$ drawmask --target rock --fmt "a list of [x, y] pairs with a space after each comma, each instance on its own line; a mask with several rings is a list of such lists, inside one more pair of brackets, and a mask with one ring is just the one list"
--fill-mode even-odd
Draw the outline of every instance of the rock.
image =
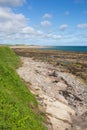
[[[29, 82], [31, 83], [31, 87], [29, 87], [30, 91], [35, 95], [39, 103], [40, 107], [41, 110], [46, 113], [47, 117], [49, 118], [53, 128], [53, 130], [71, 130], [71, 126], [73, 122], [73, 126], [72, 130], [86, 130], [87, 128], [86, 124], [84, 124], [84, 119], [86, 119], [85, 115], [87, 110], [87, 90], [84, 90], [84, 86], [86, 88], [83, 82], [78, 79], [73, 75], [69, 73], [62, 72], [58, 69], [60, 68], [56, 68], [46, 63], [40, 62], [41, 61], [36, 61], [30, 58], [23, 58], [22, 56], [23, 66], [18, 69], [17, 71], [21, 78], [25, 80], [25, 82]], [[72, 122], [72, 121], [71, 117], [76, 115], [74, 114], [80, 115], [85, 118], [81, 120], [83, 122], [79, 122], [77, 119]], [[78, 124], [82, 124], [79, 128], [79, 125]], [[49, 130], [51, 130], [50, 127]], [[81, 114], [84, 113], [83, 115]], [[82, 126], [84, 125], [85, 127]]]
[[71, 129], [71, 125], [61, 120], [59, 120], [53, 117], [49, 117], [49, 118], [53, 125], [53, 130], [70, 130]]
[[87, 119], [87, 111], [85, 112], [81, 115], [82, 120], [83, 119]]
[[59, 82], [56, 84], [59, 89], [60, 90], [64, 90], [62, 91], [66, 90], [67, 86], [66, 84], [62, 82]]
[[55, 97], [56, 99], [65, 104], [68, 105], [68, 101], [64, 98], [65, 97], [59, 94], [56, 94]]
[[49, 76], [57, 77], [58, 76], [56, 72], [57, 71], [53, 71], [50, 75], [49, 73]]

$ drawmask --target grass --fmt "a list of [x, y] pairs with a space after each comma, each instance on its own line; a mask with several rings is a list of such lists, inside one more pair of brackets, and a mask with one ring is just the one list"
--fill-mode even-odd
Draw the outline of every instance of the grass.
[[38, 109], [38, 105], [36, 100], [34, 96], [30, 93], [25, 84], [20, 78], [16, 72], [16, 70], [15, 69], [21, 65], [20, 59], [10, 48], [6, 47], [0, 47], [0, 130], [46, 130], [42, 123], [43, 119], [39, 112], [35, 112], [32, 108], [31, 106], [32, 106], [36, 109]]

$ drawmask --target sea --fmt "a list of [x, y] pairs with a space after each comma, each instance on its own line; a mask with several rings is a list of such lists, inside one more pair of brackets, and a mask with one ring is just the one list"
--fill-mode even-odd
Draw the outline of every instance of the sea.
[[44, 50], [59, 50], [63, 51], [76, 52], [87, 52], [87, 46], [49, 46], [45, 48], [41, 48]]

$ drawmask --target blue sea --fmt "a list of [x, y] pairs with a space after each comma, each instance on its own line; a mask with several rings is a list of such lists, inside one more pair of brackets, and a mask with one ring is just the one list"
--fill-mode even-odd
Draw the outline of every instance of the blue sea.
[[51, 46], [50, 48], [50, 46], [46, 48], [43, 48], [43, 50], [58, 50], [65, 51], [69, 51], [72, 52], [70, 51], [75, 52], [87, 52], [87, 46]]

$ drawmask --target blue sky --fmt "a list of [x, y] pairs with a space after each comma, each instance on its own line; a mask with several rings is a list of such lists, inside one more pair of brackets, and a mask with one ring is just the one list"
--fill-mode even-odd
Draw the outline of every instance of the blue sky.
[[57, 45], [55, 46], [62, 45], [87, 45], [87, 0], [0, 0], [0, 43], [3, 44], [23, 44], [46, 45]]

